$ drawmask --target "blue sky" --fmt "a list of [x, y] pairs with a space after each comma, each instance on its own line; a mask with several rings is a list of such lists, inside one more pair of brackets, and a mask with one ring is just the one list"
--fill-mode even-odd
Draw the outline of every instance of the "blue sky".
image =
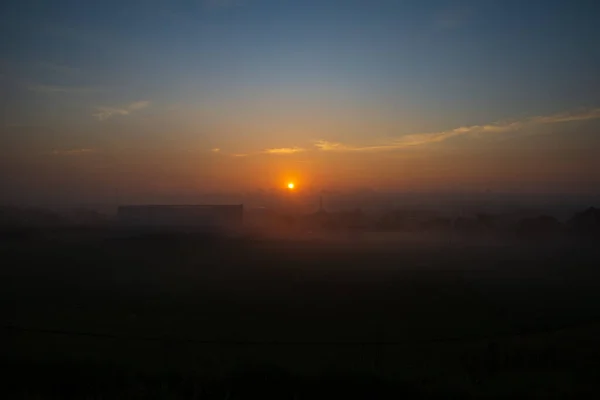
[[[441, 142], [450, 150], [462, 140], [456, 130], [467, 127], [502, 126], [503, 133], [522, 129], [556, 131], [556, 123], [570, 132], [574, 121], [581, 125], [570, 147], [584, 148], [597, 145], [594, 122], [600, 103], [600, 26], [598, 1], [514, 0], [447, 1], [437, 0], [404, 1], [400, 0], [189, 0], [57, 1], [9, 0], [0, 5], [0, 78], [3, 148], [20, 169], [32, 173], [31, 154], [104, 154], [108, 160], [128, 156], [144, 165], [149, 158], [122, 153], [148, 151], [177, 159], [173, 152], [192, 150], [204, 155], [211, 171], [217, 168], [210, 157], [260, 154], [269, 149], [289, 149], [276, 154], [310, 153], [382, 148], [400, 149], [417, 134], [439, 147]], [[464, 143], [465, 150], [476, 151], [482, 144]], [[470, 128], [470, 137], [486, 130]], [[551, 124], [535, 118], [555, 118]], [[232, 171], [239, 157], [229, 160]], [[555, 116], [572, 115], [567, 122]], [[519, 137], [512, 144], [523, 149]]]

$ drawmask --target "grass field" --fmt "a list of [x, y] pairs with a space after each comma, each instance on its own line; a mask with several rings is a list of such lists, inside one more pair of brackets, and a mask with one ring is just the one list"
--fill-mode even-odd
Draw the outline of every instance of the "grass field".
[[505, 394], [570, 395], [596, 391], [600, 356], [600, 268], [600, 248], [580, 244], [450, 243], [442, 241], [380, 240], [293, 241], [261, 240], [203, 240], [195, 236], [124, 238], [78, 235], [5, 242], [0, 245], [3, 360], [10, 368], [6, 390], [24, 396], [65, 394], [131, 398], [153, 394], [159, 397], [238, 398], [255, 390], [274, 398], [311, 398], [376, 394], [484, 396]]

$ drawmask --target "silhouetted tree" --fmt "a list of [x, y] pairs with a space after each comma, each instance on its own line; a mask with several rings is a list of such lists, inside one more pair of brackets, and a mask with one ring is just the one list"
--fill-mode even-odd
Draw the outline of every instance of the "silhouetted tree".
[[589, 235], [600, 235], [600, 209], [591, 207], [586, 210], [582, 212], [576, 214], [572, 217], [568, 223], [569, 226], [572, 231], [578, 234]]
[[543, 236], [555, 235], [559, 233], [563, 230], [562, 224], [555, 218], [551, 216], [543, 215], [537, 217], [524, 219], [520, 221], [517, 228], [517, 232], [521, 235], [532, 236], [538, 237]]

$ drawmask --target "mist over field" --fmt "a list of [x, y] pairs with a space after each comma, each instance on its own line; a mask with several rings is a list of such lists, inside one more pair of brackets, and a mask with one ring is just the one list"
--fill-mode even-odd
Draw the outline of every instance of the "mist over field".
[[[528, 379], [528, 389], [520, 389], [522, 393], [583, 393], [594, 388], [596, 336], [600, 315], [596, 209], [584, 209], [561, 221], [532, 209], [496, 208], [497, 214], [480, 214], [463, 206], [461, 213], [445, 217], [450, 209], [411, 208], [406, 200], [404, 206], [366, 212], [332, 206], [307, 213], [285, 209], [248, 208], [241, 229], [212, 231], [176, 225], [129, 226], [114, 215], [88, 210], [54, 211], [31, 208], [3, 208], [1, 297], [4, 313], [2, 335], [5, 358], [17, 383], [26, 369], [40, 394], [54, 392], [64, 376], [76, 376], [82, 382], [59, 390], [77, 396], [95, 391], [108, 396], [131, 395], [132, 386], [112, 377], [135, 373], [141, 385], [152, 392], [168, 373], [181, 378], [167, 387], [170, 394], [186, 397], [198, 389], [217, 397], [229, 392], [260, 393], [277, 397], [294, 385], [301, 396], [325, 396], [328, 390], [345, 393], [436, 395], [448, 393], [483, 396], [505, 392], [515, 379]], [[566, 211], [568, 203], [546, 209]], [[20, 386], [7, 385], [9, 393]]]

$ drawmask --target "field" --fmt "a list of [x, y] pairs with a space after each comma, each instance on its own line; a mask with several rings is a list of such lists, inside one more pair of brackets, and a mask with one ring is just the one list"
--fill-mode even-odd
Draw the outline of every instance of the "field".
[[3, 390], [26, 397], [35, 395], [115, 398], [147, 397], [149, 393], [169, 398], [241, 398], [251, 392], [263, 398], [330, 398], [334, 396], [370, 396], [390, 394], [479, 396], [517, 394], [570, 395], [596, 392], [600, 357], [600, 249], [589, 243], [490, 243], [361, 238], [332, 240], [212, 239], [196, 236], [149, 236], [130, 238], [88, 233], [6, 241], [0, 245], [3, 362], [10, 367]]

